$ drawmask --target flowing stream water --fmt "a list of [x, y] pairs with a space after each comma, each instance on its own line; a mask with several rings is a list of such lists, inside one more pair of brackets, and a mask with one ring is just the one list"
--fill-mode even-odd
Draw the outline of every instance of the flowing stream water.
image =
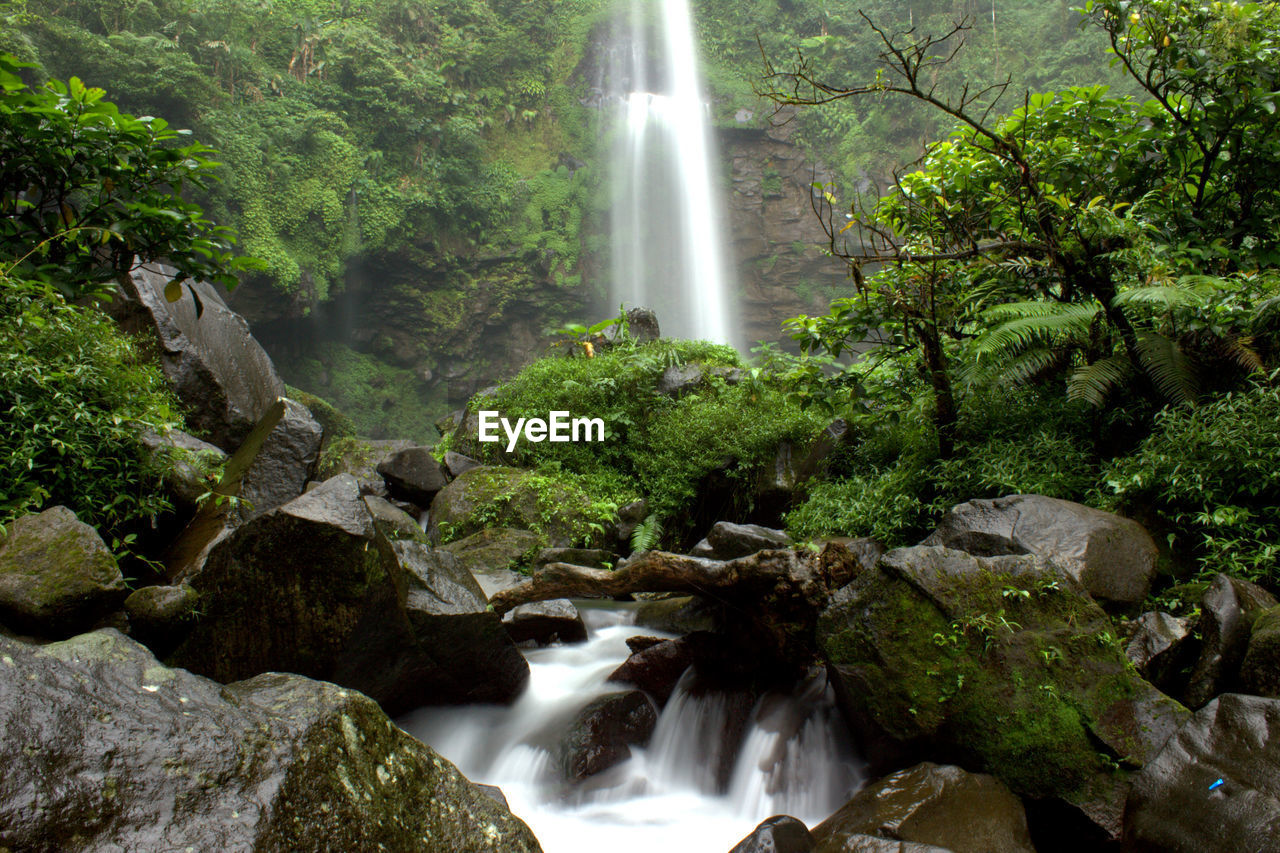
[[642, 305], [656, 310], [666, 336], [739, 344], [727, 254], [718, 167], [706, 104], [701, 85], [688, 0], [657, 0], [660, 37], [654, 39], [648, 17], [654, 3], [632, 0], [629, 16], [618, 28], [606, 85], [619, 122], [612, 158], [612, 294], [615, 304]]
[[[527, 690], [511, 707], [483, 706], [422, 709], [399, 721], [402, 727], [437, 750], [474, 781], [501, 787], [513, 812], [527, 822], [547, 853], [630, 853], [727, 851], [766, 817], [788, 813], [812, 826], [844, 804], [863, 778], [825, 678], [816, 674], [790, 694], [767, 694], [756, 701], [742, 725], [740, 694], [692, 691], [692, 672], [686, 674], [660, 715], [649, 744], [622, 763], [574, 787], [567, 784], [553, 757], [575, 713], [600, 695], [628, 688], [605, 680], [628, 655], [627, 637], [659, 634], [633, 625], [633, 612], [626, 608], [582, 606], [589, 633], [587, 642], [527, 651], [532, 676]], [[727, 781], [714, 769], [720, 766], [731, 768]]]

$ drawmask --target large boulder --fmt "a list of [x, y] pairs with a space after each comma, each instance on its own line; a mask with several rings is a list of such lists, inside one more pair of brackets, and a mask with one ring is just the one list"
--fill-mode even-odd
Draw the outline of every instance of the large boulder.
[[185, 634], [196, 617], [199, 604], [199, 595], [188, 584], [160, 585], [144, 587], [130, 594], [124, 602], [124, 609], [128, 619], [131, 636], [161, 656], [169, 654]]
[[1203, 851], [1280, 851], [1280, 700], [1225, 693], [1204, 707], [1172, 737], [1161, 752], [1135, 777], [1126, 810], [1125, 849], [1139, 853], [1199, 853]]
[[201, 596], [203, 614], [172, 658], [173, 663], [227, 683], [267, 671], [288, 671], [332, 681], [367, 693], [394, 714], [425, 704], [511, 701], [528, 679], [528, 669], [472, 576], [448, 553], [433, 551], [416, 538], [399, 538], [392, 527], [378, 528], [351, 475], [340, 475], [302, 496], [243, 525], [213, 547], [202, 569], [187, 581]]
[[991, 500], [975, 500], [955, 506], [938, 527], [922, 544], [948, 547], [980, 556], [1031, 554], [1052, 558], [1061, 565], [1099, 602], [1121, 608], [1135, 607], [1145, 599], [1156, 570], [1157, 548], [1147, 531], [1135, 521], [1072, 502], [1038, 495], [1017, 495]]
[[960, 853], [1035, 853], [1022, 802], [1004, 785], [993, 776], [969, 773], [956, 766], [923, 763], [892, 774], [860, 790], [846, 805], [813, 829], [816, 853], [835, 853], [849, 849], [845, 842], [852, 836], [879, 836], [892, 840], [930, 844]]
[[847, 715], [862, 729], [864, 754], [881, 773], [913, 755], [931, 755], [994, 775], [1019, 795], [1065, 802], [1111, 837], [1118, 835], [1125, 774], [1114, 766], [1138, 767], [1151, 758], [1188, 715], [1186, 710], [1134, 674], [1108, 616], [1090, 599], [1068, 571], [1045, 558], [1026, 555], [984, 558], [944, 548], [919, 546], [891, 551], [835, 594], [818, 621], [818, 642], [836, 677], [837, 691]]
[[218, 289], [206, 282], [185, 282], [178, 301], [168, 302], [164, 291], [176, 272], [171, 267], [139, 268], [122, 283], [124, 301], [111, 309], [126, 330], [155, 340], [165, 377], [187, 410], [187, 426], [228, 453], [236, 449], [279, 396], [285, 396], [286, 390], [269, 357], [251, 334], [244, 318], [227, 307]]
[[1190, 674], [1184, 700], [1189, 707], [1198, 708], [1218, 694], [1235, 688], [1254, 622], [1264, 612], [1278, 605], [1276, 599], [1260, 587], [1247, 581], [1218, 574], [1201, 600], [1201, 614], [1195, 630], [1201, 639], [1201, 653]]
[[5, 719], [0, 745], [5, 772], [0, 778], [0, 848], [45, 853], [108, 850], [135, 851], [174, 850], [262, 851], [329, 850], [540, 851], [539, 845], [527, 827], [430, 749], [398, 729], [372, 701], [359, 693], [295, 675], [267, 674], [225, 686], [159, 663], [146, 649], [111, 629], [40, 647], [0, 637], [0, 715]]
[[346, 437], [326, 445], [316, 475], [323, 481], [343, 473], [352, 474], [359, 483], [363, 492], [385, 497], [388, 493], [387, 486], [381, 474], [377, 473], [377, 467], [397, 453], [415, 445], [411, 441], [395, 439], [382, 440]]
[[811, 853], [814, 849], [814, 841], [805, 824], [797, 819], [786, 815], [770, 817], [759, 824], [752, 833], [737, 844], [729, 853]]
[[656, 725], [657, 713], [651, 701], [641, 691], [625, 691], [604, 695], [592, 701], [576, 715], [557, 751], [557, 759], [566, 779], [570, 781], [582, 781], [630, 757], [630, 746], [642, 746], [647, 743]]
[[690, 553], [695, 556], [724, 560], [729, 560], [750, 555], [762, 550], [784, 548], [789, 548], [792, 542], [789, 536], [783, 531], [752, 524], [738, 524], [726, 521], [721, 521], [713, 525], [706, 538], [698, 543]]
[[290, 501], [302, 494], [308, 482], [315, 474], [323, 438], [323, 429], [305, 406], [286, 398], [283, 416], [269, 434], [242, 477], [239, 493], [244, 519], [253, 518]]
[[392, 496], [425, 507], [430, 505], [433, 498], [450, 480], [444, 467], [437, 461], [428, 447], [414, 446], [399, 451], [377, 465], [377, 473], [383, 477]]
[[65, 637], [88, 629], [122, 602], [128, 593], [124, 580], [114, 557], [93, 528], [79, 521], [71, 510], [63, 506], [56, 506], [41, 513], [23, 516], [12, 522], [0, 544], [0, 623], [11, 630], [43, 637]]
[[1280, 699], [1280, 606], [1269, 609], [1260, 614], [1254, 622], [1246, 654], [1241, 667], [1240, 680], [1243, 688], [1248, 692], [1256, 695]]
[[540, 646], [545, 646], [555, 642], [568, 643], [584, 642], [587, 638], [587, 630], [579, 611], [569, 599], [554, 599], [519, 606], [502, 615], [503, 623], [512, 639], [517, 643], [533, 642]]

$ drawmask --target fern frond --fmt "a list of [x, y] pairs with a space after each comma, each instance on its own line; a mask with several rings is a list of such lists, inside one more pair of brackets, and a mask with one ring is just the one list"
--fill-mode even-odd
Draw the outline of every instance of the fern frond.
[[1262, 357], [1253, 346], [1253, 338], [1243, 337], [1245, 338], [1230, 338], [1221, 340], [1221, 348], [1225, 356], [1247, 371], [1255, 373], [1262, 373], [1266, 370]]
[[1114, 307], [1124, 308], [1138, 306], [1147, 307], [1154, 306], [1168, 308], [1179, 306], [1199, 306], [1206, 303], [1208, 297], [1200, 289], [1175, 285], [1153, 285], [1128, 289], [1116, 295], [1111, 302]]
[[1017, 352], [1038, 343], [1054, 341], [1065, 337], [1086, 338], [1099, 308], [1096, 304], [1068, 304], [1045, 302], [1025, 302], [996, 306], [986, 312], [986, 317], [1000, 324], [981, 335], [975, 343], [974, 351], [979, 357], [996, 353]]
[[658, 545], [664, 532], [661, 522], [657, 514], [649, 514], [636, 528], [633, 532], [630, 541], [631, 548], [633, 553], [652, 550]]
[[1143, 368], [1151, 378], [1157, 389], [1170, 401], [1180, 403], [1190, 403], [1194, 401], [1197, 389], [1197, 379], [1192, 363], [1172, 339], [1154, 332], [1143, 332], [1138, 334], [1138, 354]]
[[1075, 369], [1068, 381], [1067, 395], [1069, 400], [1082, 401], [1099, 409], [1113, 390], [1127, 380], [1132, 372], [1131, 362], [1124, 355], [1112, 355]]

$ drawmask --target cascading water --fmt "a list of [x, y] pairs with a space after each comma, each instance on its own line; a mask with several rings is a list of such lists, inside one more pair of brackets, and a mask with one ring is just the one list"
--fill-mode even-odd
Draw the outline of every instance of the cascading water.
[[687, 673], [662, 711], [647, 748], [633, 749], [631, 758], [577, 786], [567, 785], [552, 757], [574, 714], [598, 696], [626, 687], [605, 680], [628, 655], [627, 637], [655, 632], [630, 625], [630, 610], [583, 609], [590, 632], [588, 642], [528, 651], [532, 679], [525, 694], [510, 708], [490, 706], [419, 710], [399, 723], [453, 762], [473, 781], [500, 786], [514, 813], [528, 823], [547, 853], [687, 851], [727, 851], [765, 818], [785, 812], [813, 826], [843, 804], [862, 779], [825, 678], [812, 678], [791, 695], [768, 694], [755, 703], [742, 728], [743, 694], [692, 691], [692, 673]]
[[661, 36], [651, 54], [646, 0], [633, 0], [626, 25], [620, 27], [607, 83], [619, 123], [612, 160], [613, 205], [612, 216], [612, 296], [615, 304], [642, 305], [656, 310], [667, 336], [739, 344], [725, 240], [714, 148], [700, 81], [688, 0], [659, 0]]

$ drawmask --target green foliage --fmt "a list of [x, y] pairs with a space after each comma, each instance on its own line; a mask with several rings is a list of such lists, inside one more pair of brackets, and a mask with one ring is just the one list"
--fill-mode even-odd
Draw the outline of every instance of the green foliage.
[[1174, 547], [1195, 549], [1202, 557], [1200, 573], [1222, 572], [1263, 583], [1273, 589], [1280, 589], [1280, 553], [1276, 533], [1280, 528], [1280, 436], [1274, 426], [1280, 420], [1280, 390], [1274, 373], [1268, 382], [1225, 395], [1197, 409], [1170, 408], [1158, 413], [1155, 430], [1132, 455], [1115, 460], [1103, 474], [1104, 494], [1114, 507], [1141, 511], [1175, 532]]
[[0, 54], [0, 256], [6, 256], [5, 271], [54, 282], [70, 295], [79, 295], [143, 263], [163, 258], [178, 268], [178, 281], [193, 276], [235, 285], [234, 271], [251, 265], [246, 258], [233, 258], [228, 230], [207, 220], [201, 207], [180, 197], [185, 187], [207, 188], [213, 163], [210, 149], [197, 142], [182, 146], [170, 144], [190, 132], [171, 130], [163, 118], [134, 118], [104, 99], [104, 90], [86, 87], [77, 77], [36, 88], [27, 87], [18, 73], [28, 66]]
[[[604, 443], [519, 443], [511, 461], [522, 466], [556, 461], [566, 470], [582, 473], [606, 472], [626, 478], [647, 497], [655, 514], [668, 522], [690, 506], [704, 477], [723, 468], [745, 482], [782, 440], [812, 438], [826, 423], [821, 417], [788, 401], [784, 392], [764, 382], [729, 385], [714, 370], [738, 367], [741, 359], [731, 348], [702, 342], [660, 340], [644, 344], [618, 343], [591, 357], [560, 357], [539, 359], [481, 403], [514, 422], [519, 417], [547, 417], [548, 410], [567, 410], [572, 417], [600, 417], [605, 423]], [[705, 377], [699, 388], [676, 399], [657, 393], [658, 381], [668, 366], [697, 365]], [[492, 444], [481, 445], [481, 453], [497, 452]]]
[[0, 522], [59, 503], [70, 507], [85, 522], [123, 537], [127, 528], [169, 508], [158, 489], [159, 470], [150, 467], [138, 438], [143, 426], [159, 430], [180, 425], [180, 415], [158, 369], [142, 359], [131, 341], [119, 332], [111, 320], [94, 310], [68, 305], [48, 286], [4, 277], [0, 279], [0, 410], [6, 428], [0, 432]]

